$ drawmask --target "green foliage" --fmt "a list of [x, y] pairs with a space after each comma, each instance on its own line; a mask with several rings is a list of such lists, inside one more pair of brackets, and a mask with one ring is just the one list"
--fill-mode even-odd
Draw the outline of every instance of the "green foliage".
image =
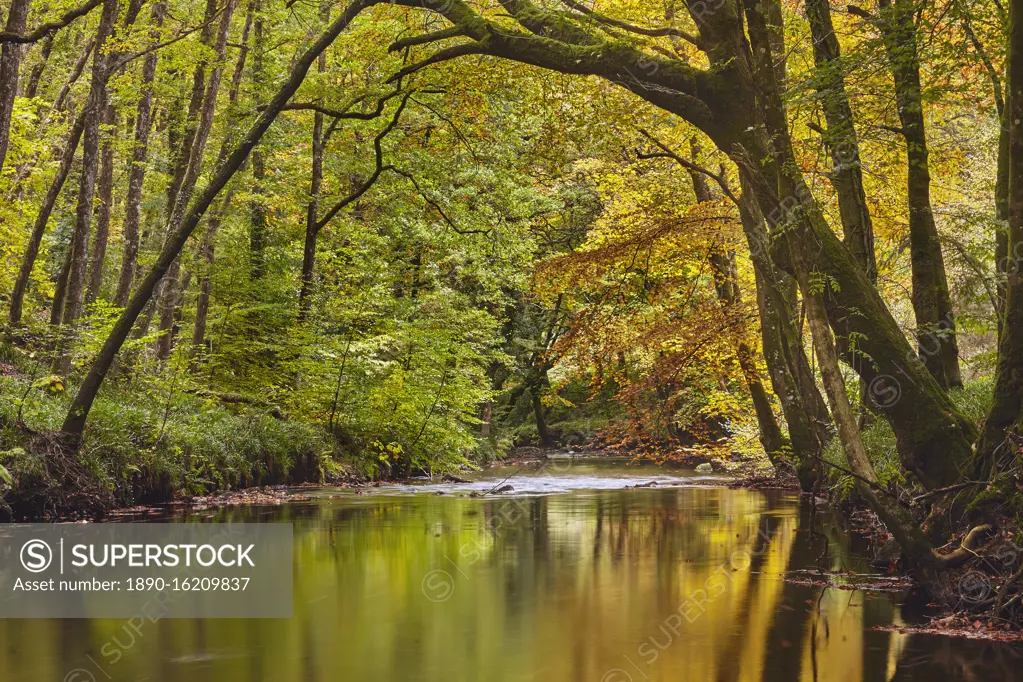
[[[279, 420], [254, 409], [231, 409], [215, 400], [177, 392], [169, 397], [156, 386], [136, 384], [131, 386], [113, 385], [102, 393], [81, 450], [81, 462], [111, 489], [122, 503], [133, 503], [137, 496], [202, 493], [228, 487], [287, 481], [298, 459], [313, 459], [323, 471], [337, 472], [336, 463], [323, 464], [333, 456], [331, 443], [324, 432], [306, 424]], [[29, 390], [23, 404], [21, 398], [29, 387], [25, 380], [2, 375], [0, 385], [0, 448], [7, 448], [0, 460], [14, 478], [42, 471], [39, 456], [27, 453], [24, 432], [14, 424], [20, 407], [24, 426], [32, 432], [58, 429], [71, 399], [66, 393], [52, 393], [39, 389]]]

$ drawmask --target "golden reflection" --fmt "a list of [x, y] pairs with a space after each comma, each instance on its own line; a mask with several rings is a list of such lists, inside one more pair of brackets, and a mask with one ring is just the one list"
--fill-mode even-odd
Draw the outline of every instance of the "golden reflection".
[[[798, 499], [745, 490], [687, 488], [585, 491], [555, 495], [476, 499], [449, 495], [352, 495], [279, 511], [279, 520], [295, 522], [294, 617], [289, 620], [168, 620], [130, 624], [120, 621], [0, 621], [0, 680], [62, 680], [73, 669], [89, 669], [96, 679], [205, 682], [380, 681], [507, 682], [525, 680], [620, 682], [808, 680], [843, 682], [866, 679], [864, 660], [890, 680], [915, 639], [870, 632], [882, 647], [865, 647], [864, 610], [886, 615], [879, 602], [865, 602], [862, 593], [834, 588], [823, 591], [786, 582], [785, 573], [814, 564], [822, 550], [800, 528]], [[840, 534], [830, 534], [830, 555], [844, 567]], [[243, 520], [247, 511], [224, 512], [224, 519]], [[924, 669], [919, 679], [942, 679]], [[69, 682], [91, 682], [84, 675]]]

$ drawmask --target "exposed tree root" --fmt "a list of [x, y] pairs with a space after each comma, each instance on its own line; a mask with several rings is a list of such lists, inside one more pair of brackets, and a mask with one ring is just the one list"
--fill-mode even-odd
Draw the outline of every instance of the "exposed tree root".
[[949, 554], [942, 554], [935, 550], [934, 555], [935, 559], [938, 563], [940, 568], [946, 569], [959, 567], [971, 558], [977, 556], [974, 550], [981, 536], [994, 530], [989, 524], [984, 524], [972, 528], [964, 537], [959, 547]]
[[23, 460], [10, 472], [16, 481], [5, 500], [8, 506], [4, 512], [14, 519], [41, 519], [94, 518], [102, 517], [116, 505], [113, 494], [97, 475], [85, 466], [75, 450], [67, 447], [58, 433], [31, 433], [30, 447]]

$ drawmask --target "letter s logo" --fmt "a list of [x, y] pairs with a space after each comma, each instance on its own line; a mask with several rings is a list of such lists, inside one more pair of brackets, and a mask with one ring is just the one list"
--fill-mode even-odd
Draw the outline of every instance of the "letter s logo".
[[20, 554], [20, 559], [23, 566], [26, 570], [32, 573], [39, 573], [46, 570], [52, 562], [52, 550], [46, 542], [37, 539], [33, 539], [25, 543], [22, 548]]

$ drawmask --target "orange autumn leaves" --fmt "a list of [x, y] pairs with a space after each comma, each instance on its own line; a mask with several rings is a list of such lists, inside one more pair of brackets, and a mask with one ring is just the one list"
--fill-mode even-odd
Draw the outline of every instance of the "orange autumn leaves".
[[[570, 310], [569, 330], [559, 342], [561, 380], [587, 378], [594, 392], [611, 389], [627, 411], [626, 428], [642, 438], [664, 439], [686, 433], [724, 435], [726, 424], [750, 420], [742, 373], [735, 353], [739, 338], [756, 345], [756, 305], [751, 267], [742, 255], [745, 249], [737, 208], [722, 195], [698, 205], [688, 175], [672, 161], [640, 159], [624, 168], [595, 160], [579, 161], [576, 170], [586, 175], [599, 195], [603, 210], [581, 248], [541, 261], [533, 278], [534, 294], [543, 301], [564, 293]], [[738, 285], [747, 294], [726, 313], [716, 294], [710, 256], [723, 253], [739, 254]]]

